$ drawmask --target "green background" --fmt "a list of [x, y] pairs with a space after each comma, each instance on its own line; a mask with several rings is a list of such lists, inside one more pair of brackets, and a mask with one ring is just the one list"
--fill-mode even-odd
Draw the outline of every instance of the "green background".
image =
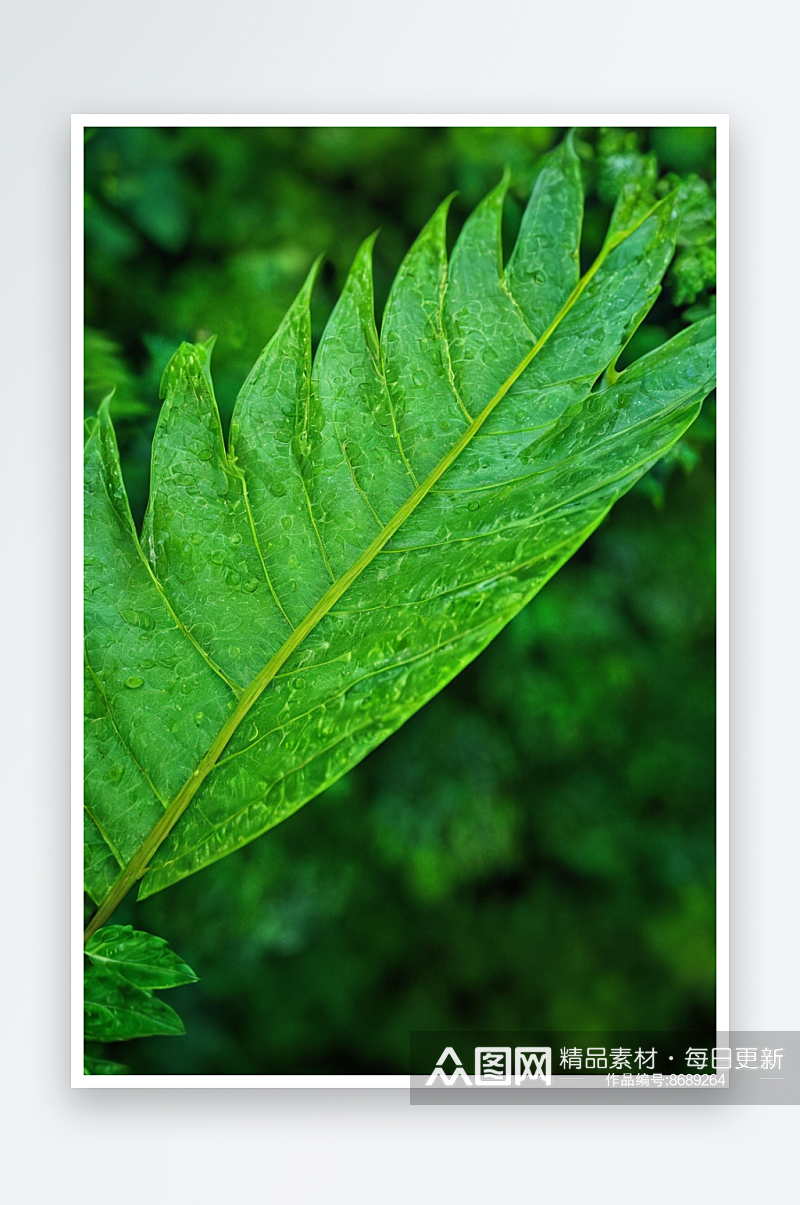
[[[714, 410], [711, 398], [685, 441], [623, 500], [575, 557], [462, 675], [337, 785], [250, 847], [141, 904], [125, 903], [115, 918], [165, 936], [202, 982], [168, 994], [186, 1023], [187, 1036], [127, 1043], [107, 1053], [139, 1073], [370, 1073], [406, 1071], [411, 1030], [714, 1028]], [[86, 132], [86, 404], [90, 414], [109, 389], [134, 514], [139, 522], [145, 506], [160, 373], [178, 342], [217, 334], [213, 377], [225, 425], [239, 387], [320, 250], [328, 257], [314, 297], [315, 334], [320, 334], [360, 240], [380, 226], [375, 265], [378, 313], [404, 253], [443, 196], [458, 189], [450, 225], [451, 239], [474, 204], [511, 168], [505, 236], [509, 252], [537, 158], [563, 134], [552, 128], [105, 129]], [[587, 196], [583, 257], [597, 254], [620, 180], [647, 165], [714, 183], [714, 129], [580, 131]], [[656, 306], [624, 355], [633, 359], [713, 307], [712, 264], [684, 246]]]

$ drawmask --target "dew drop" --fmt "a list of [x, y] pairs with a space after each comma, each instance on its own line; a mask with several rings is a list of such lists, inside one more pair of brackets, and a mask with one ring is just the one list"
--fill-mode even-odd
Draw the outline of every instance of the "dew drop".
[[229, 646], [228, 651], [229, 655], [234, 658], [238, 657], [240, 653], [240, 648], [237, 646]]
[[140, 687], [144, 684], [144, 680], [140, 677], [133, 676], [126, 679], [125, 684], [129, 689], [136, 689]]
[[198, 452], [198, 459], [202, 461], [206, 461], [210, 460], [212, 456], [212, 450], [205, 448]]
[[479, 502], [473, 500], [473, 501], [469, 502], [467, 509], [472, 512], [474, 512], [478, 510], [480, 506]]
[[270, 487], [270, 492], [277, 497], [281, 497], [285, 495], [287, 491], [286, 485], [281, 481], [274, 481]]
[[202, 545], [203, 541], [203, 536], [199, 533], [194, 533], [191, 538], [191, 543], [196, 546]]
[[122, 767], [116, 766], [109, 769], [105, 776], [106, 780], [111, 781], [118, 781], [123, 775]]
[[249, 578], [242, 583], [242, 590], [247, 593], [252, 593], [256, 591], [259, 584], [257, 579], [253, 578]]
[[242, 542], [242, 536], [238, 533], [233, 533], [229, 538], [231, 544], [238, 547]]
[[203, 721], [204, 717], [204, 713], [201, 711], [195, 714], [195, 721], [198, 725]]

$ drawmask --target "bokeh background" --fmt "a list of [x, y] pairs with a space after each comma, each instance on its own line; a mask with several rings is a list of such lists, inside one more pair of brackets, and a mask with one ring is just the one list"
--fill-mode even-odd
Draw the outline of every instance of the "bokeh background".
[[[580, 551], [466, 671], [344, 779], [253, 845], [141, 904], [126, 901], [117, 918], [164, 936], [202, 979], [168, 995], [186, 1023], [186, 1037], [132, 1042], [110, 1053], [138, 1073], [373, 1073], [406, 1071], [411, 1030], [713, 1028], [715, 989], [714, 397], [682, 443], [626, 496]], [[314, 297], [315, 334], [321, 333], [360, 240], [379, 226], [375, 268], [378, 314], [405, 251], [443, 196], [457, 189], [449, 235], [509, 166], [513, 176], [504, 225], [509, 252], [538, 158], [564, 134], [553, 128], [321, 128], [317, 129], [103, 128], [86, 133], [86, 408], [90, 414], [109, 390], [134, 517], [144, 515], [160, 374], [178, 343], [218, 334], [212, 370], [224, 425], [240, 385], [321, 250], [328, 258]], [[688, 199], [681, 243], [661, 296], [624, 355], [629, 361], [714, 308], [713, 198], [715, 131], [704, 128], [580, 130], [587, 199], [582, 256], [595, 256], [622, 180], [635, 177], [658, 193], [679, 185]]]

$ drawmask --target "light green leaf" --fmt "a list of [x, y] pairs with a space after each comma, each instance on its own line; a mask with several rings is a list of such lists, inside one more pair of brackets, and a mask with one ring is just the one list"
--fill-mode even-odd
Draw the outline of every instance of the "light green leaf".
[[195, 982], [199, 979], [188, 965], [173, 952], [165, 940], [143, 931], [135, 931], [131, 926], [107, 925], [90, 939], [85, 948], [85, 954], [95, 966], [106, 967], [120, 975], [133, 985], [146, 989], [164, 989]]
[[93, 964], [86, 968], [84, 979], [84, 1038], [90, 1041], [107, 1042], [158, 1035], [179, 1035], [186, 1033], [181, 1020], [172, 1008], [146, 990], [136, 986], [108, 967]]
[[610, 235], [590, 271], [576, 278], [582, 201], [576, 154], [569, 138], [543, 163], [507, 270], [502, 267], [500, 231], [505, 181], [486, 198], [463, 228], [448, 266], [445, 245], [446, 202], [434, 215], [398, 270], [378, 337], [373, 314], [370, 239], [362, 246], [312, 362], [310, 300], [315, 268], [245, 384], [235, 407], [227, 452], [212, 391], [207, 345], [180, 347], [165, 374], [165, 400], [154, 439], [151, 495], [140, 544], [130, 516], [107, 406], [86, 444], [87, 890], [102, 905], [89, 930], [100, 926], [137, 878], [144, 897], [224, 856], [283, 820], [364, 757], [471, 661], [586, 539], [614, 503], [683, 435], [714, 383], [714, 321], [691, 327], [594, 390], [654, 302], [675, 247], [679, 219], [672, 194], [645, 212], [621, 200]]

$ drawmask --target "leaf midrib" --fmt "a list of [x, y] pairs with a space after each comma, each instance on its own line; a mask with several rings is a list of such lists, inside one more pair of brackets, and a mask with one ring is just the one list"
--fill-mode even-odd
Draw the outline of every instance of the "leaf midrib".
[[146, 873], [151, 859], [181, 817], [210, 772], [214, 769], [227, 745], [255, 703], [286, 661], [378, 554], [469, 444], [575, 304], [610, 253], [639, 229], [655, 211], [673, 200], [671, 194], [648, 210], [633, 226], [617, 234], [606, 242], [594, 262], [580, 280], [546, 329], [480, 413], [473, 419], [456, 442], [350, 567], [334, 582], [273, 656], [240, 695], [236, 706], [196, 768], [174, 797], [157, 823], [144, 840], [110, 890], [85, 930], [84, 943], [106, 922], [136, 881]]

